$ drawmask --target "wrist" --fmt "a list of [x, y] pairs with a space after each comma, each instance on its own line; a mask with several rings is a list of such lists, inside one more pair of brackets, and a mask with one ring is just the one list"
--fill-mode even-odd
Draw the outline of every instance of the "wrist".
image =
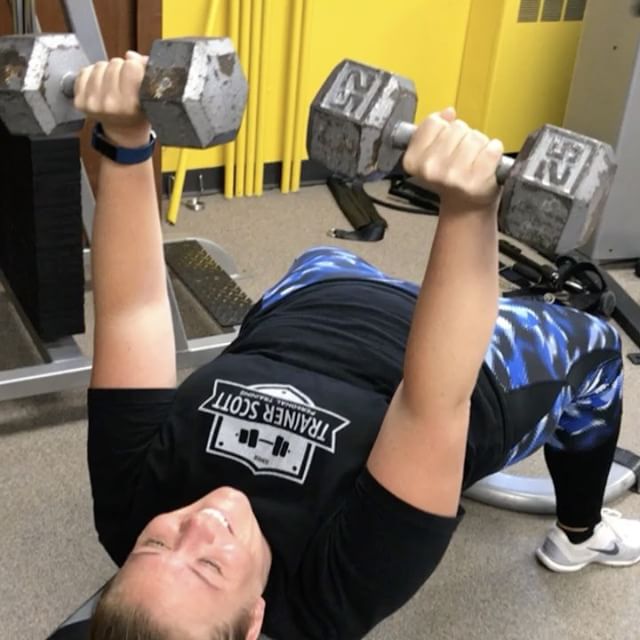
[[151, 135], [151, 126], [147, 124], [135, 127], [119, 128], [103, 124], [104, 135], [108, 141], [118, 147], [134, 149], [147, 145]]
[[465, 200], [453, 198], [441, 198], [440, 210], [440, 214], [460, 216], [474, 215], [489, 216], [496, 216], [499, 208], [500, 200], [497, 199], [484, 202], [480, 201], [476, 202]]

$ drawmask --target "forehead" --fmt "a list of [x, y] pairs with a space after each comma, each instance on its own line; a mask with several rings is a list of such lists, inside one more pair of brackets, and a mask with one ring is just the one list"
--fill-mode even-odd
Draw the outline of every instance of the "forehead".
[[[167, 562], [158, 554], [149, 554], [143, 553], [130, 555], [117, 577], [114, 586], [117, 598], [136, 608], [141, 608], [162, 627], [173, 628], [180, 624], [180, 637], [209, 637], [213, 626], [228, 622], [234, 612], [231, 594], [207, 585], [184, 564]], [[189, 635], [185, 635], [187, 628]]]

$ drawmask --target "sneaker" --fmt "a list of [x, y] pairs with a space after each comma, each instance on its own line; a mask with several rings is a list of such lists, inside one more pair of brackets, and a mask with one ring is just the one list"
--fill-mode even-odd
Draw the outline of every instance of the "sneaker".
[[583, 543], [577, 544], [571, 543], [564, 531], [556, 525], [551, 529], [542, 545], [536, 552], [537, 559], [549, 569], [556, 572], [575, 572], [590, 564], [595, 563], [612, 566], [630, 566], [640, 561], [640, 521], [623, 519], [619, 512], [609, 509], [602, 509], [602, 521], [595, 527], [593, 535]]

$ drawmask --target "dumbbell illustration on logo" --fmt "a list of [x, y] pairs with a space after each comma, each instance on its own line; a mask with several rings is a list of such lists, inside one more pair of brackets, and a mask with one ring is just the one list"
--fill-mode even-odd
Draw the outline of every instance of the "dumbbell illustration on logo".
[[259, 437], [260, 433], [258, 429], [242, 429], [236, 434], [240, 443], [245, 445], [251, 449], [257, 448], [260, 443], [272, 446], [271, 453], [274, 457], [280, 457], [284, 458], [288, 453], [290, 449], [290, 443], [281, 436], [277, 436], [274, 441], [262, 438]]

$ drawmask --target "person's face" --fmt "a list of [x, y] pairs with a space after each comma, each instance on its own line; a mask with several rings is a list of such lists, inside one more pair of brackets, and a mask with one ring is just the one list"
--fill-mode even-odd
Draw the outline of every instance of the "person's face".
[[257, 613], [261, 619], [264, 604], [260, 597], [265, 585], [270, 559], [269, 551], [247, 498], [244, 494], [229, 488], [220, 488], [195, 503], [179, 510], [156, 517], [143, 530], [117, 579], [117, 589], [128, 603], [141, 606], [159, 622], [173, 626], [177, 621], [197, 637], [203, 636], [215, 626], [234, 620], [242, 608], [258, 608]]

